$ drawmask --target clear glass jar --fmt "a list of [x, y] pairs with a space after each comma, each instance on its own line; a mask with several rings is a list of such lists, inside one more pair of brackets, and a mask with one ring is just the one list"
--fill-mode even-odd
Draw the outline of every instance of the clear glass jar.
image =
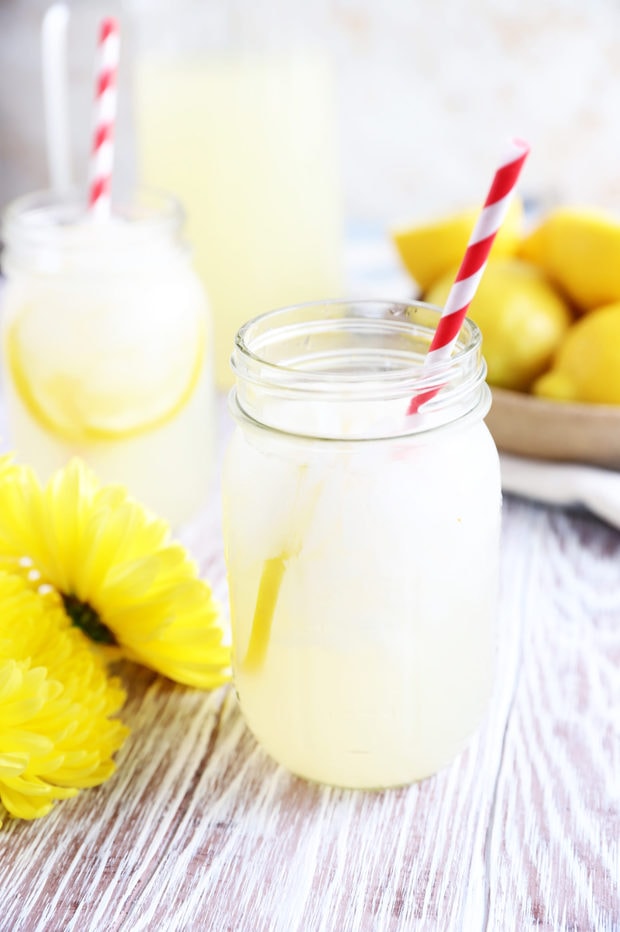
[[[498, 453], [483, 420], [490, 404], [479, 330], [467, 319], [450, 362], [423, 369], [423, 361], [440, 311], [422, 303], [332, 302], [274, 311], [249, 322], [239, 331], [232, 359], [237, 382], [229, 400], [237, 426], [227, 453], [224, 475], [224, 529], [233, 634], [235, 684], [244, 718], [262, 746], [279, 762], [301, 777], [338, 786], [376, 788], [406, 784], [434, 773], [461, 751], [483, 717], [493, 680], [501, 496]], [[416, 415], [406, 415], [409, 400], [424, 391], [439, 389]]]
[[121, 482], [144, 504], [176, 525], [190, 518], [206, 498], [212, 459], [213, 401], [210, 327], [205, 297], [181, 238], [182, 213], [175, 199], [152, 192], [141, 192], [127, 207], [115, 206], [111, 220], [97, 223], [87, 217], [82, 199], [63, 199], [43, 191], [12, 202], [5, 213], [3, 270], [7, 276], [2, 325], [5, 388], [10, 440], [18, 458], [31, 464], [44, 480], [72, 456], [82, 457], [104, 481]]

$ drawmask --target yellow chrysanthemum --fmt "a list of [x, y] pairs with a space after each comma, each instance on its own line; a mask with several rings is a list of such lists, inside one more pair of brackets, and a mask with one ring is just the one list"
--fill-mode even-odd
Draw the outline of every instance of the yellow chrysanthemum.
[[215, 687], [229, 678], [230, 650], [224, 643], [219, 611], [208, 585], [202, 580], [180, 544], [171, 541], [167, 524], [144, 510], [121, 486], [101, 486], [93, 474], [77, 459], [55, 474], [45, 487], [41, 487], [31, 470], [0, 459], [0, 567], [11, 572], [21, 571], [35, 587], [50, 586], [59, 594], [70, 619], [94, 641], [185, 684], [205, 688]]
[[32, 819], [45, 815], [57, 800], [73, 796], [82, 788], [101, 784], [116, 769], [111, 756], [122, 746], [128, 731], [114, 716], [124, 703], [125, 694], [117, 678], [108, 678], [103, 661], [92, 648], [84, 634], [71, 623], [55, 593], [44, 595], [33, 592], [25, 580], [0, 572], [0, 817], [6, 812], [18, 818]]

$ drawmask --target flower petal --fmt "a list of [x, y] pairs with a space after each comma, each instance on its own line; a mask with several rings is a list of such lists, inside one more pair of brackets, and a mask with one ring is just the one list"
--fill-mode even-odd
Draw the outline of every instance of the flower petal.
[[75, 795], [79, 788], [95, 785], [108, 778], [114, 770], [113, 754], [122, 746], [128, 731], [115, 717], [126, 697], [117, 678], [107, 677], [104, 663], [81, 632], [72, 627], [59, 605], [33, 592], [21, 577], [0, 573], [0, 598], [3, 608], [0, 618], [0, 640], [5, 656], [0, 656], [0, 803], [12, 816], [29, 819], [39, 817], [49, 811], [55, 800]]

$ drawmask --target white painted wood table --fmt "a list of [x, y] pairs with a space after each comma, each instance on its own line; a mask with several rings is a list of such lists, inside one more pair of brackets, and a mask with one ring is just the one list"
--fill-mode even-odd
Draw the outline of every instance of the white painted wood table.
[[[261, 751], [242, 721], [232, 687], [206, 694], [172, 685], [159, 676], [127, 666], [123, 671], [130, 693], [124, 716], [133, 733], [118, 757], [118, 773], [107, 784], [59, 805], [51, 815], [34, 823], [10, 822], [0, 832], [0, 929], [7, 932], [179, 930], [325, 932], [401, 930], [571, 930], [605, 932], [620, 929], [619, 859], [620, 811], [620, 533], [593, 519], [507, 498], [504, 509], [499, 674], [490, 714], [468, 749], [450, 768], [416, 786], [380, 793], [342, 791], [310, 785], [279, 768]], [[217, 491], [207, 511], [185, 539], [221, 599], [226, 597]]]

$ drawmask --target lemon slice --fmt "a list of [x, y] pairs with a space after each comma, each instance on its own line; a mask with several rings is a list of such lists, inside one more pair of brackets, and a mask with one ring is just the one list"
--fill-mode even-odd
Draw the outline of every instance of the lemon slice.
[[15, 391], [33, 418], [43, 427], [60, 438], [74, 442], [128, 438], [156, 428], [173, 418], [185, 405], [193, 393], [204, 365], [205, 349], [205, 329], [203, 320], [194, 320], [191, 327], [181, 327], [181, 332], [147, 333], [141, 345], [135, 339], [135, 334], [126, 340], [108, 324], [108, 334], [102, 342], [100, 333], [63, 333], [62, 325], [56, 332], [41, 321], [38, 308], [25, 307], [8, 328], [5, 350], [9, 372]]
[[601, 210], [564, 207], [551, 211], [533, 231], [523, 239], [519, 252], [523, 257], [539, 265], [581, 309], [587, 310], [620, 300], [620, 219]]
[[283, 554], [278, 557], [267, 559], [263, 566], [247, 651], [240, 667], [246, 672], [252, 672], [260, 669], [264, 662], [270, 637], [272, 623], [286, 564], [287, 555]]
[[[391, 235], [403, 265], [422, 290], [426, 290], [434, 281], [460, 263], [479, 214], [478, 207], [427, 223], [393, 230]], [[491, 253], [494, 258], [510, 256], [516, 252], [520, 241], [523, 215], [522, 201], [515, 196], [509, 206], [505, 219], [496, 236]]]
[[260, 670], [265, 660], [270, 640], [273, 621], [286, 569], [290, 562], [300, 555], [322, 490], [322, 482], [313, 481], [308, 488], [308, 463], [299, 466], [298, 483], [295, 504], [288, 515], [289, 527], [288, 539], [277, 556], [267, 558], [263, 562], [247, 650], [239, 668], [245, 672], [256, 672]]

